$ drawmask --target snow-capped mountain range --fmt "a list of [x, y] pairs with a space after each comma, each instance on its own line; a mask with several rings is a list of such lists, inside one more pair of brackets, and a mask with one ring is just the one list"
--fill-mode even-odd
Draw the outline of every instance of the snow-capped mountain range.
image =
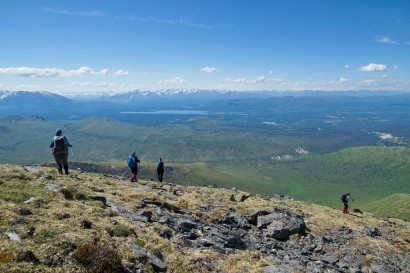
[[48, 106], [57, 105], [61, 105], [70, 104], [71, 100], [63, 96], [53, 93], [42, 91], [33, 91], [35, 92], [27, 91], [0, 91], [0, 105], [17, 106], [22, 106], [26, 105], [35, 106], [42, 106], [44, 105]]
[[119, 104], [125, 104], [152, 101], [175, 101], [194, 100], [213, 101], [220, 100], [241, 99], [253, 97], [256, 98], [275, 97], [288, 96], [331, 96], [338, 95], [360, 97], [370, 96], [407, 94], [410, 92], [376, 91], [369, 91], [365, 90], [355, 91], [317, 91], [313, 90], [297, 91], [292, 91], [288, 90], [282, 91], [269, 91], [265, 90], [257, 91], [238, 91], [211, 89], [165, 89], [156, 91], [136, 90], [123, 93], [113, 92], [85, 93], [74, 93], [62, 95], [54, 93], [42, 91], [0, 91], [0, 104], [13, 106], [22, 105], [34, 105], [38, 106], [45, 105], [49, 106], [54, 105], [63, 105], [71, 103], [73, 101], [101, 101]]

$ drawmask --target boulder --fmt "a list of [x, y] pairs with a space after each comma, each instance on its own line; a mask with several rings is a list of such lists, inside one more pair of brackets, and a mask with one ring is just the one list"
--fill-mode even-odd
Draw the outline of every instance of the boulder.
[[365, 230], [365, 235], [373, 237], [377, 237], [382, 236], [382, 234], [379, 229], [375, 228], [370, 228]]
[[267, 236], [273, 237], [278, 240], [288, 240], [290, 235], [297, 234], [304, 234], [306, 225], [304, 221], [300, 216], [288, 213], [279, 212], [275, 212], [270, 214], [257, 217], [257, 226], [259, 229], [263, 229]]

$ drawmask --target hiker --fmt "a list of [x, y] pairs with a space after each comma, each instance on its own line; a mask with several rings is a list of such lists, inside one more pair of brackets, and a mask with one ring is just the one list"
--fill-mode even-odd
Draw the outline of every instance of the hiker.
[[55, 162], [56, 162], [58, 166], [58, 170], [59, 174], [62, 174], [62, 170], [64, 166], [65, 175], [69, 175], [68, 166], [68, 148], [72, 146], [64, 135], [62, 135], [62, 130], [58, 128], [55, 135], [52, 139], [50, 144], [50, 148], [52, 148], [52, 152], [54, 156]]
[[349, 213], [348, 210], [348, 205], [350, 201], [350, 193], [348, 192], [349, 193], [344, 193], [341, 198], [342, 201], [344, 205], [343, 214]]
[[138, 165], [140, 162], [140, 161], [137, 156], [135, 151], [132, 151], [131, 155], [129, 157], [127, 162], [129, 167], [131, 170], [132, 174], [131, 178], [131, 182], [135, 182], [139, 181], [137, 179], [138, 169]]
[[157, 161], [156, 167], [157, 175], [159, 182], [162, 182], [163, 180], [164, 168], [164, 164], [162, 159], [160, 156], [158, 163]]

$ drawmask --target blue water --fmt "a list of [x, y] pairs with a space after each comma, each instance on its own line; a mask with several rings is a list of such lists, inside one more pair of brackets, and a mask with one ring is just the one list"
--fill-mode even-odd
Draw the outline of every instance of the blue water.
[[209, 113], [206, 111], [186, 110], [156, 110], [152, 111], [133, 111], [119, 112], [122, 114], [158, 114], [177, 115], [206, 115]]

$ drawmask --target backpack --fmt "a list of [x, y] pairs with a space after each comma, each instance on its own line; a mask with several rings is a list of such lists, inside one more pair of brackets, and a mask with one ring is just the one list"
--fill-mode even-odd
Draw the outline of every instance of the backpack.
[[132, 168], [136, 166], [137, 164], [135, 158], [132, 156], [131, 155], [128, 159], [127, 163], [130, 169], [131, 168]]
[[164, 169], [164, 163], [161, 161], [157, 163], [157, 169]]
[[348, 201], [347, 200], [347, 195], [345, 192], [343, 195], [342, 193], [341, 200], [344, 202]]
[[62, 153], [66, 153], [68, 151], [68, 147], [65, 140], [63, 135], [59, 136], [55, 136], [54, 139], [53, 153], [56, 154]]

